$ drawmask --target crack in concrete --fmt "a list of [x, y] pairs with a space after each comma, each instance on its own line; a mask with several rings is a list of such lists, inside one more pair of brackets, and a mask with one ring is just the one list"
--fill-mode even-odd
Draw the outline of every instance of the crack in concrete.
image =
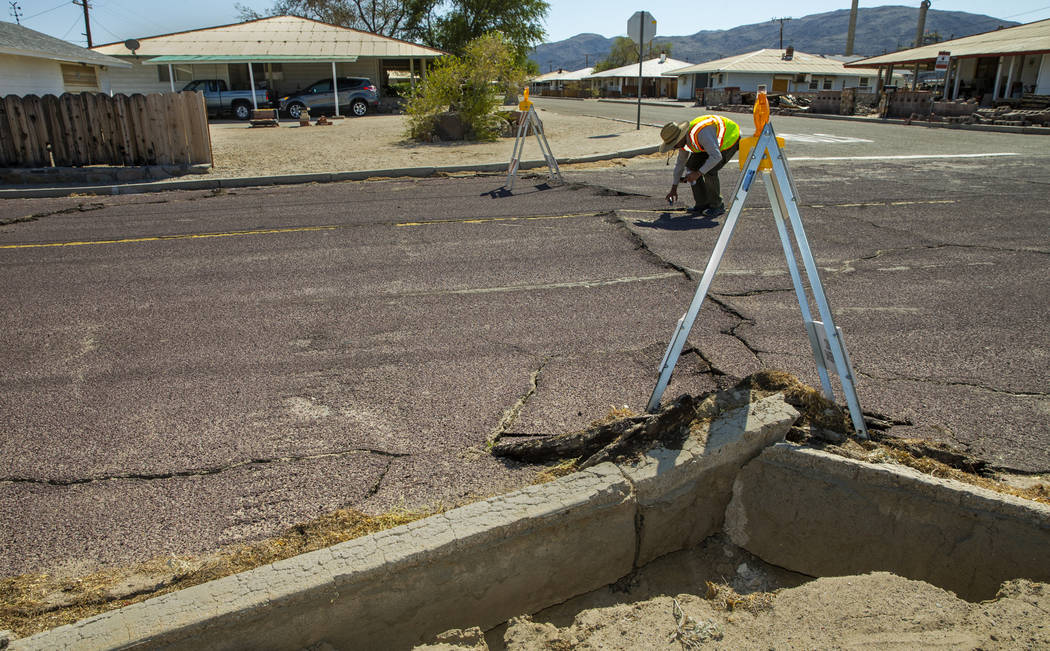
[[680, 274], [689, 280], [693, 280], [692, 275], [687, 268], [670, 261], [652, 250], [641, 234], [634, 230], [631, 224], [621, 216], [618, 211], [613, 213], [607, 213], [609, 223], [619, 226], [626, 234], [629, 240], [633, 242], [636, 250], [642, 251], [643, 255], [647, 255], [660, 266], [671, 269]]
[[506, 434], [506, 430], [516, 421], [522, 410], [538, 389], [538, 380], [544, 368], [554, 357], [548, 355], [530, 375], [528, 389], [509, 409], [505, 410], [503, 415], [499, 422], [486, 439], [486, 448], [492, 448]]
[[718, 296], [727, 297], [748, 297], [762, 295], [772, 293], [794, 292], [793, 288], [788, 288], [762, 289], [750, 290], [739, 292], [730, 292], [722, 291], [717, 293]]
[[937, 385], [942, 386], [960, 386], [977, 389], [998, 394], [1021, 398], [1050, 398], [1050, 393], [1009, 391], [1004, 389], [982, 385], [977, 383], [916, 377], [905, 376], [893, 377], [884, 377], [855, 369], [857, 374], [876, 381], [904, 381]]
[[754, 321], [746, 320], [733, 326], [730, 330], [726, 331], [723, 330], [722, 333], [731, 336], [737, 340], [761, 363], [760, 353], [769, 352], [767, 351], [763, 351], [753, 347], [743, 336], [736, 332], [737, 329], [745, 325], [754, 325]]
[[132, 480], [147, 481], [216, 475], [243, 467], [281, 463], [290, 463], [363, 454], [372, 454], [385, 457], [398, 458], [412, 456], [407, 453], [399, 453], [367, 448], [354, 448], [348, 450], [310, 455], [297, 455], [280, 457], [251, 459], [218, 467], [162, 473], [132, 473], [74, 479], [46, 479], [27, 477], [10, 477], [0, 478], [0, 483], [32, 484], [62, 487], [120, 480]]
[[104, 209], [108, 206], [103, 203], [92, 203], [88, 204], [79, 204], [74, 207], [33, 214], [21, 217], [5, 219], [0, 219], [0, 226], [5, 226], [20, 223], [27, 223], [34, 222], [47, 217], [58, 215], [92, 211]]
[[386, 466], [373, 486], [370, 488], [365, 497], [366, 499], [375, 496], [381, 488], [382, 483], [392, 467], [394, 462], [393, 457], [387, 461]]
[[703, 351], [695, 347], [687, 347], [682, 350], [682, 355], [689, 354], [694, 354], [700, 358], [707, 366], [711, 375], [717, 377], [733, 377], [713, 364], [709, 358], [705, 355]]

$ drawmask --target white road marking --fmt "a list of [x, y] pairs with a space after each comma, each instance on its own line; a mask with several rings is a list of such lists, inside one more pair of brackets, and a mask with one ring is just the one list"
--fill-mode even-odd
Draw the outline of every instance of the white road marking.
[[787, 141], [803, 142], [810, 143], [868, 143], [875, 142], [872, 140], [853, 137], [839, 136], [831, 134], [820, 133], [806, 134], [778, 133], [777, 135]]
[[1012, 152], [1001, 152], [998, 153], [941, 154], [890, 155], [864, 156], [818, 157], [788, 157], [788, 161], [837, 161], [860, 160], [898, 160], [931, 159], [974, 158], [1016, 156], [1021, 154]]

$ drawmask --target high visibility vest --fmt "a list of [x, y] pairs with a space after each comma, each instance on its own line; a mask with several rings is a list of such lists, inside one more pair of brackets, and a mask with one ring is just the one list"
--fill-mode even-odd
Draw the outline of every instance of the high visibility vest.
[[702, 115], [692, 120], [689, 124], [689, 128], [684, 149], [694, 153], [703, 152], [699, 139], [699, 131], [704, 128], [713, 125], [717, 128], [716, 140], [718, 141], [720, 150], [723, 151], [733, 146], [739, 138], [740, 132], [739, 125], [732, 120], [714, 115]]

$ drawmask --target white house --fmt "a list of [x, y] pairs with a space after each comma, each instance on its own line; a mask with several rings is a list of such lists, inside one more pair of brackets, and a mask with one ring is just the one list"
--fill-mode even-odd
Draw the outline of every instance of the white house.
[[684, 67], [663, 74], [678, 78], [678, 99], [695, 99], [698, 90], [705, 88], [739, 88], [743, 93], [764, 90], [770, 93], [806, 92], [855, 88], [874, 91], [877, 81], [878, 70], [873, 68], [846, 69], [842, 59], [805, 53], [788, 49], [764, 49]]
[[1025, 24], [865, 59], [846, 65], [886, 68], [931, 68], [942, 51], [947, 53], [950, 67], [947, 73], [947, 97], [978, 96], [994, 101], [1004, 98], [1019, 98], [1026, 94], [1050, 95], [1050, 19]]
[[529, 80], [530, 92], [538, 95], [542, 94], [563, 93], [567, 91], [576, 95], [580, 94], [585, 78], [592, 74], [593, 66], [573, 71], [568, 71], [561, 69], [534, 77]]
[[0, 21], [0, 97], [8, 95], [59, 95], [69, 92], [107, 92], [111, 91], [110, 76], [115, 69], [130, 68], [130, 64], [27, 28], [17, 24]]
[[180, 89], [193, 79], [223, 79], [231, 89], [247, 90], [253, 80], [257, 87], [265, 85], [278, 95], [291, 93], [321, 79], [346, 76], [368, 77], [378, 85], [386, 84], [389, 71], [409, 72], [412, 77], [424, 71], [427, 62], [447, 53], [401, 40], [294, 16], [286, 15], [184, 32], [148, 37], [96, 46], [93, 51], [119, 58], [132, 64], [130, 69], [111, 75], [115, 92], [166, 92]]
[[[667, 73], [684, 67], [691, 66], [689, 62], [672, 59], [662, 54], [657, 58], [649, 59], [641, 64], [642, 95], [646, 97], [675, 97], [675, 82], [672, 75], [667, 77]], [[600, 72], [583, 77], [598, 83], [602, 96], [637, 96], [639, 73], [639, 64], [636, 63]]]

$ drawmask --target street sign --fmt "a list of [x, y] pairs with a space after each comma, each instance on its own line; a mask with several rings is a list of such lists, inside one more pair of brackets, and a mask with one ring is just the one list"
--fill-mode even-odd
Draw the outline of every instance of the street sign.
[[643, 11], [638, 11], [627, 21], [628, 38], [637, 38], [637, 43], [639, 59], [639, 64], [637, 95], [638, 96], [636, 130], [640, 130], [641, 101], [643, 78], [643, 62], [644, 44], [655, 37], [657, 22], [649, 12]]
[[657, 22], [649, 12], [645, 11], [639, 11], [634, 13], [628, 21], [627, 26], [627, 36], [635, 40], [639, 46], [655, 37]]
[[935, 71], [945, 71], [948, 69], [950, 60], [950, 52], [946, 51], [939, 51], [935, 64]]

